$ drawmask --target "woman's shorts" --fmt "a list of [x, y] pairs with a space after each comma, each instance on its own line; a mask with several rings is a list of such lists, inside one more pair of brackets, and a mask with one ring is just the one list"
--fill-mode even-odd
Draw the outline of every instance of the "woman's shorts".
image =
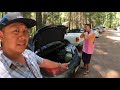
[[82, 52], [82, 59], [85, 64], [89, 64], [90, 63], [91, 55], [93, 54], [88, 54], [84, 52]]

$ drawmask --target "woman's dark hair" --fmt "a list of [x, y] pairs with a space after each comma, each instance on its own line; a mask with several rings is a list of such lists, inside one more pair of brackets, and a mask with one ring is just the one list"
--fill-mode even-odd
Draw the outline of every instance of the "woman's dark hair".
[[91, 24], [85, 24], [85, 25], [90, 27], [91, 30]]

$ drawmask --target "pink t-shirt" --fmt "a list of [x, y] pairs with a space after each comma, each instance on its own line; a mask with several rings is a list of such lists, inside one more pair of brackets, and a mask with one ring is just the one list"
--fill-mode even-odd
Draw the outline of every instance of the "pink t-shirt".
[[[83, 47], [82, 51], [88, 54], [93, 54], [95, 45], [95, 43], [90, 41], [90, 39], [84, 39], [83, 46]], [[93, 31], [90, 31], [89, 35], [93, 33]], [[94, 40], [95, 42], [95, 39]]]

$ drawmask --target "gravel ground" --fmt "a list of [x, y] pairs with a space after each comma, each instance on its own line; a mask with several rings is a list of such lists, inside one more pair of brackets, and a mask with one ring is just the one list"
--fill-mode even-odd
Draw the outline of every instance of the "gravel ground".
[[[84, 72], [85, 71], [79, 68], [74, 77], [77, 78], [120, 78], [120, 32], [110, 29], [102, 33], [100, 37], [96, 39], [96, 44], [94, 53], [91, 59], [91, 70], [89, 74], [87, 75], [83, 75]], [[83, 65], [83, 63], [80, 64]]]

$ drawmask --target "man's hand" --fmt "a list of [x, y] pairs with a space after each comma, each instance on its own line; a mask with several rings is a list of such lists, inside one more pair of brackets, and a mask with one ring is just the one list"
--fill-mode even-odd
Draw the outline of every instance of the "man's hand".
[[68, 64], [70, 63], [63, 63], [59, 65], [61, 66], [60, 67], [64, 69], [68, 69]]
[[43, 59], [45, 60], [41, 63], [40, 62], [40, 67], [45, 68], [55, 68], [68, 69], [68, 64], [70, 63], [61, 63], [63, 64], [55, 62], [47, 59]]

